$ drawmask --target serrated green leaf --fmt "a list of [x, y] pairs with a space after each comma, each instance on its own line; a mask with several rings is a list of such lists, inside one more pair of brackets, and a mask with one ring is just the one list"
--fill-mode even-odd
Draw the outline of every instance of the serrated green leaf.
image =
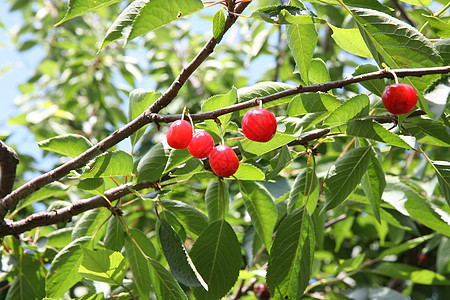
[[151, 148], [142, 158], [139, 162], [137, 168], [138, 173], [138, 177], [137, 182], [141, 181], [146, 180], [153, 182], [159, 180], [165, 169], [171, 149], [165, 142], [160, 142]]
[[306, 19], [303, 24], [295, 24], [287, 26], [287, 40], [289, 48], [298, 68], [299, 68], [302, 80], [305, 84], [309, 84], [309, 71], [315, 48], [317, 44], [318, 40], [318, 34], [315, 28], [314, 23], [312, 19]]
[[[432, 43], [416, 29], [408, 24], [382, 12], [369, 9], [353, 9], [352, 13], [356, 20], [360, 31], [370, 51], [381, 68], [383, 62], [391, 68], [405, 68], [434, 67], [437, 65], [442, 65], [442, 60]], [[438, 75], [433, 76], [415, 77], [409, 77], [404, 79], [405, 83], [411, 84], [421, 93]], [[423, 107], [425, 103], [421, 103]]]
[[188, 299], [176, 280], [169, 271], [164, 268], [158, 261], [152, 258], [148, 258], [148, 263], [152, 270], [152, 281], [154, 289], [155, 294], [157, 299], [172, 300], [186, 300]]
[[[288, 164], [290, 164], [293, 158], [288, 147], [286, 145], [281, 148], [281, 150], [277, 156], [271, 160], [271, 164], [273, 165], [272, 171], [271, 169], [269, 173], [268, 171], [265, 176], [265, 180], [271, 180], [275, 178]], [[255, 179], [258, 180], [263, 180], [261, 179]], [[243, 163], [239, 164], [242, 165]]]
[[436, 49], [442, 58], [444, 62], [444, 65], [446, 65], [450, 64], [450, 40], [449, 38], [436, 42], [434, 45]]
[[361, 186], [368, 199], [374, 215], [380, 224], [381, 223], [380, 214], [380, 207], [381, 197], [383, 192], [386, 185], [385, 175], [384, 174], [381, 163], [375, 155], [371, 155], [370, 162], [368, 168], [362, 179]]
[[287, 215], [278, 228], [272, 247], [268, 265], [266, 279], [271, 295], [275, 299], [299, 299], [303, 294], [304, 290], [308, 284], [311, 275], [312, 265], [314, 258], [315, 236], [312, 220], [306, 210], [300, 208]]
[[440, 37], [445, 38], [449, 38], [450, 36], [450, 24], [445, 22], [434, 16], [430, 16], [424, 15], [424, 16], [430, 25], [432, 27], [436, 29], [436, 34]]
[[[343, 2], [347, 5], [352, 7], [356, 7], [365, 8], [376, 10], [382, 12], [388, 13], [392, 13], [393, 9], [381, 3], [377, 0], [344, 0]], [[335, 1], [335, 5], [337, 1], [333, 0], [331, 1]]]
[[104, 241], [104, 245], [105, 247], [114, 251], [121, 251], [124, 245], [124, 230], [120, 222], [119, 217], [114, 216], [110, 218], [107, 224], [106, 233]]
[[85, 278], [114, 285], [121, 285], [128, 269], [126, 261], [122, 254], [108, 249], [101, 249], [91, 250], [82, 245], [81, 244], [82, 256], [82, 262], [78, 270], [79, 274]]
[[289, 104], [288, 109], [288, 116], [296, 116], [303, 115], [309, 113], [328, 112], [334, 110], [342, 104], [337, 98], [329, 94], [325, 93], [303, 93], [305, 94], [298, 95], [293, 98]]
[[434, 161], [432, 162], [436, 170], [436, 172], [438, 179], [441, 191], [445, 198], [448, 204], [450, 205], [450, 162], [446, 161]]
[[244, 139], [241, 143], [241, 147], [243, 151], [245, 156], [249, 155], [258, 156], [276, 149], [289, 143], [298, 137], [295, 136], [284, 134], [277, 132], [273, 138], [269, 141], [265, 143], [256, 142], [248, 139]]
[[[109, 215], [109, 211], [105, 208], [96, 208], [85, 212], [82, 216], [77, 222], [72, 232], [72, 241], [82, 237], [87, 236], [92, 237], [99, 229], [103, 222], [107, 219]], [[96, 239], [100, 238], [103, 232], [98, 232], [96, 235]]]
[[367, 116], [369, 112], [370, 101], [368, 96], [365, 94], [360, 94], [350, 98], [333, 111], [331, 113], [324, 121], [324, 125], [331, 126], [337, 126], [342, 125], [346, 123], [351, 120], [362, 117]]
[[180, 201], [174, 200], [169, 200], [163, 199], [165, 200], [161, 200], [161, 203], [164, 208], [170, 211], [190, 230], [196, 235], [200, 235], [203, 230], [208, 226], [208, 217], [201, 211], [196, 208], [185, 203]]
[[[371, 92], [381, 97], [383, 92], [385, 88], [385, 85], [384, 80], [380, 79], [373, 79], [375, 80], [370, 80], [361, 82], [359, 83]], [[379, 70], [376, 66], [369, 64], [365, 64], [357, 67], [352, 75], [355, 76], [378, 71]]]
[[435, 236], [435, 234], [431, 234], [429, 235], [423, 236], [413, 239], [407, 241], [399, 245], [385, 250], [380, 254], [378, 258], [380, 259], [387, 256], [392, 255], [397, 255], [406, 251], [414, 248]]
[[224, 220], [219, 220], [209, 225], [198, 238], [192, 247], [190, 254], [193, 262], [208, 285], [209, 289], [207, 291], [201, 287], [195, 287], [193, 288], [196, 299], [200, 300], [207, 299], [219, 299], [227, 294], [233, 286], [238, 278], [240, 268], [242, 261], [240, 246], [235, 233], [231, 226]]
[[44, 200], [54, 196], [58, 196], [63, 194], [67, 192], [65, 192], [68, 188], [68, 186], [63, 184], [59, 182], [52, 182], [32, 194], [23, 201], [20, 202], [20, 203], [15, 210], [15, 212], [16, 212], [32, 204], [32, 203]]
[[105, 183], [103, 178], [88, 178], [81, 180], [78, 185], [77, 184], [78, 189], [86, 191], [92, 194], [103, 196], [104, 195], [105, 187]]
[[220, 219], [224, 219], [227, 214], [229, 206], [229, 195], [228, 186], [223, 180], [217, 179], [217, 181], [211, 181], [208, 186], [205, 195], [205, 199], [206, 207], [208, 212], [209, 222], [211, 223]]
[[91, 237], [84, 236], [73, 241], [61, 250], [54, 258], [49, 268], [46, 280], [46, 292], [48, 297], [57, 298], [63, 298], [63, 294], [83, 278], [78, 272], [78, 269], [82, 261], [82, 253], [81, 246], [90, 243]]
[[319, 197], [319, 181], [315, 173], [312, 168], [307, 168], [297, 176], [292, 186], [289, 197], [288, 201], [287, 206], [288, 213], [290, 213], [306, 204], [307, 210], [311, 216], [316, 208]]
[[65, 15], [55, 26], [57, 26], [69, 20], [78, 16], [82, 15], [99, 8], [105, 6], [113, 4], [118, 2], [121, 0], [99, 0], [95, 1], [89, 0], [70, 0], [68, 4], [68, 9]]
[[309, 80], [311, 84], [316, 84], [329, 82], [331, 81], [327, 66], [325, 62], [320, 58], [313, 58], [311, 62], [311, 63], [309, 71]]
[[424, 97], [428, 105], [429, 110], [433, 115], [433, 121], [437, 121], [441, 117], [445, 110], [447, 103], [450, 103], [450, 75], [445, 73], [441, 78], [430, 84], [430, 85], [424, 92]]
[[67, 228], [62, 228], [54, 231], [45, 236], [48, 239], [47, 244], [47, 246], [52, 247], [59, 249], [63, 248], [67, 245], [72, 241], [71, 236], [71, 235], [73, 228], [69, 227]]
[[[151, 287], [150, 283], [154, 280], [151, 275], [151, 270], [147, 259], [144, 255], [148, 255], [151, 253], [146, 253], [144, 248], [133, 232], [131, 232], [133, 239], [137, 242], [137, 246], [134, 242], [127, 234], [124, 237], [125, 255], [127, 259], [130, 266], [131, 272], [133, 276], [133, 280], [141, 297], [146, 300], [150, 299], [149, 295], [150, 293]], [[141, 252], [143, 249], [144, 253]]]
[[425, 143], [436, 144], [440, 146], [449, 147], [450, 145], [450, 135], [447, 130], [448, 128], [444, 125], [442, 123], [436, 122], [424, 116], [418, 116], [420, 117], [408, 118], [408, 122], [402, 123], [408, 132], [417, 137], [420, 142]]
[[121, 150], [115, 150], [117, 151], [107, 152], [97, 157], [89, 164], [87, 168], [80, 177], [81, 178], [105, 177], [118, 176], [127, 176], [132, 174], [133, 170], [133, 157], [125, 151]]
[[135, 38], [165, 25], [180, 18], [190, 14], [203, 8], [203, 3], [199, 0], [187, 0], [183, 1], [171, 0], [135, 0], [120, 14], [108, 30], [102, 42], [100, 50], [110, 43], [121, 38], [125, 38], [125, 44], [129, 41]]
[[[238, 96], [239, 102], [243, 102], [273, 94], [284, 91], [290, 89], [295, 88], [295, 86], [288, 84], [280, 82], [275, 82], [267, 81], [257, 83], [251, 86], [245, 87], [238, 89]], [[295, 96], [291, 95], [263, 104], [263, 107], [266, 108], [288, 102]], [[248, 109], [240, 110], [238, 115], [242, 116], [251, 108]]]
[[9, 288], [5, 298], [5, 300], [24, 300], [35, 299], [37, 298], [30, 283], [27, 280], [22, 274], [18, 274], [20, 275], [17, 275]]
[[[152, 104], [160, 97], [161, 93], [153, 91], [147, 91], [143, 89], [136, 89], [131, 91], [129, 96], [128, 119], [129, 122], [135, 119], [141, 114]], [[133, 148], [145, 132], [147, 126], [144, 126], [136, 132], [132, 134], [130, 138], [132, 146]]]
[[45, 150], [50, 151], [67, 156], [71, 157], [75, 157], [83, 153], [87, 150], [93, 146], [84, 136], [73, 134], [68, 134], [66, 135], [62, 135], [58, 136], [42, 141], [38, 143], [39, 148]]
[[189, 255], [180, 237], [170, 224], [164, 220], [160, 220], [158, 232], [161, 245], [164, 254], [170, 267], [171, 272], [178, 281], [185, 285], [190, 287], [195, 286], [201, 286], [206, 290], [208, 290], [208, 286], [204, 281], [202, 277], [198, 272]]
[[[237, 89], [233, 87], [227, 94], [222, 94], [213, 96], [203, 102], [201, 108], [203, 112], [207, 112], [227, 107], [231, 105], [235, 104], [238, 98]], [[225, 133], [230, 123], [231, 117], [231, 113], [218, 117], [221, 123], [222, 132]], [[214, 132], [216, 135], [220, 136], [220, 134], [217, 123], [213, 120], [205, 120], [206, 123], [210, 131]]]
[[414, 266], [405, 264], [389, 262], [383, 262], [371, 271], [391, 278], [396, 278], [404, 280], [409, 280], [413, 282], [418, 284], [431, 285], [450, 285], [450, 281], [446, 277], [442, 275], [426, 269], [422, 269]]
[[217, 42], [220, 42], [221, 39], [225, 28], [225, 15], [222, 9], [219, 9], [215, 14], [213, 18], [213, 35]]
[[172, 170], [174, 168], [184, 163], [192, 158], [187, 148], [183, 149], [171, 149], [167, 162], [167, 164], [164, 169], [163, 174], [168, 172]]
[[328, 23], [332, 30], [333, 30], [333, 34], [331, 36], [338, 46], [342, 49], [350, 53], [361, 57], [368, 58], [373, 58], [369, 50], [365, 44], [362, 36], [360, 32], [357, 28], [351, 28], [349, 29], [345, 28], [341, 28], [331, 25], [333, 24]]
[[369, 147], [359, 147], [349, 151], [337, 160], [329, 170], [324, 181], [324, 185], [326, 200], [323, 210], [331, 209], [335, 207], [346, 200], [347, 198], [361, 181], [368, 167], [372, 153], [372, 149]]
[[271, 195], [265, 187], [258, 183], [250, 181], [240, 181], [239, 185], [245, 207], [251, 218], [252, 224], [253, 224], [258, 235], [262, 240], [267, 250], [269, 250], [272, 242], [272, 237], [278, 216], [277, 210]]
[[355, 120], [348, 123], [346, 134], [356, 137], [363, 137], [390, 145], [399, 147], [407, 149], [414, 149], [412, 145], [408, 144], [404, 139], [388, 130], [380, 124], [372, 120]]
[[311, 19], [316, 22], [322, 22], [313, 12], [309, 10], [303, 5], [299, 4], [298, 6], [286, 5], [273, 5], [260, 8], [254, 11], [250, 17], [261, 20], [267, 22], [277, 24], [298, 24], [309, 23]]
[[237, 172], [232, 176], [239, 180], [246, 180], [259, 181], [264, 180], [265, 176], [263, 172], [260, 169], [253, 165], [245, 163], [240, 163]]

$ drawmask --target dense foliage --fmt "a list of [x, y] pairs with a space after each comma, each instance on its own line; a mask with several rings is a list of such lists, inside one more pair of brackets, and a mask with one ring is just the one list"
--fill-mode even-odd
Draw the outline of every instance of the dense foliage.
[[[222, 299], [267, 299], [266, 284], [272, 299], [443, 299], [450, 294], [450, 109], [449, 104], [450, 20], [448, 0], [340, 0], [286, 1], [264, 0], [247, 1], [153, 0], [72, 0], [66, 2], [47, 0], [8, 0], [9, 11], [23, 15], [20, 27], [4, 26], [20, 53], [38, 46], [45, 54], [30, 79], [19, 86], [22, 95], [16, 102], [22, 112], [8, 121], [10, 125], [27, 127], [46, 156], [58, 158], [53, 170], [45, 174], [37, 157], [20, 154], [13, 192], [4, 183], [15, 159], [3, 160], [0, 209], [2, 246], [0, 297], [8, 299]], [[183, 118], [209, 133], [217, 146], [223, 142], [237, 153], [240, 167], [232, 177], [215, 176], [207, 159], [194, 158], [186, 149], [174, 150], [165, 142], [170, 123]], [[270, 141], [259, 143], [243, 137], [242, 118], [250, 108], [260, 106], [269, 110], [277, 117], [277, 132]], [[397, 116], [389, 113], [380, 100], [385, 87], [396, 82], [410, 84], [418, 94], [418, 104], [411, 113]], [[0, 157], [8, 156], [6, 144], [17, 150], [9, 135], [3, 136]], [[25, 180], [29, 171], [43, 173], [31, 182]]]

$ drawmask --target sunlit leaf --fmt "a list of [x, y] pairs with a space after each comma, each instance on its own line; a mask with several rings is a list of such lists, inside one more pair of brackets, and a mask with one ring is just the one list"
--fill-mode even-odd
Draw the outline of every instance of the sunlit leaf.
[[206, 207], [208, 212], [209, 222], [213, 222], [220, 219], [224, 219], [227, 214], [229, 206], [229, 195], [228, 186], [223, 180], [217, 179], [217, 181], [211, 181], [208, 186], [205, 195], [205, 199]]
[[38, 143], [40, 149], [50, 151], [67, 156], [71, 157], [75, 157], [83, 153], [87, 150], [93, 146], [84, 136], [73, 134], [68, 134], [66, 135], [62, 135], [42, 141]]

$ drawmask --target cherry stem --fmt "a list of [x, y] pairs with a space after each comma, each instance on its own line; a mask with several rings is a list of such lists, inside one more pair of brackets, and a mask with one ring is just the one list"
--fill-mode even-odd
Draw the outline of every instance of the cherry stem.
[[258, 101], [259, 103], [260, 109], [264, 108], [263, 107], [263, 102], [260, 98]]
[[221, 123], [219, 119], [217, 118], [216, 117], [215, 121], [218, 127], [220, 133], [222, 145], [226, 144], [224, 142], [223, 131], [222, 133]]
[[181, 115], [181, 120], [185, 120], [184, 119], [187, 109], [186, 105], [183, 109], [182, 116]]
[[398, 84], [399, 82], [398, 78], [395, 72], [392, 70], [387, 66], [386, 65], [385, 70], [386, 72], [391, 74], [393, 75], [395, 84]]
[[190, 121], [193, 131], [194, 135], [195, 133], [195, 126], [193, 122], [193, 120], [190, 114], [191, 113], [187, 113], [187, 115]]

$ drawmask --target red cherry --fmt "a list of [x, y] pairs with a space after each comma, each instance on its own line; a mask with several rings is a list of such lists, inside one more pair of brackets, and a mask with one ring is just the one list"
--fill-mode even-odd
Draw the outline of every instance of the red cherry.
[[190, 143], [188, 146], [188, 150], [192, 156], [202, 159], [202, 158], [206, 158], [211, 152], [214, 146], [214, 141], [210, 134], [209, 133], [204, 131], [201, 131], [194, 134]]
[[192, 137], [192, 127], [190, 123], [185, 120], [178, 120], [173, 122], [170, 127], [167, 136], [167, 142], [172, 148], [179, 149], [183, 149], [187, 147], [191, 141]]
[[274, 115], [266, 109], [256, 108], [250, 110], [246, 112], [242, 120], [242, 127], [244, 134], [248, 139], [259, 142], [266, 142], [272, 139], [276, 132], [277, 127], [277, 123]]
[[209, 162], [211, 167], [215, 174], [219, 176], [226, 177], [233, 175], [237, 170], [239, 166], [239, 161], [237, 156], [233, 150], [229, 146], [223, 145], [219, 145], [214, 147], [210, 154], [209, 158]]
[[417, 94], [414, 88], [407, 84], [398, 83], [400, 84], [394, 84], [386, 87], [382, 95], [382, 100], [383, 104], [388, 111], [394, 114], [407, 114], [413, 110], [417, 103]]
[[263, 300], [270, 299], [270, 293], [268, 288], [266, 284], [262, 283], [260, 283], [256, 285], [253, 290], [257, 298]]
[[419, 253], [418, 253], [417, 257], [419, 264], [423, 264], [422, 265], [426, 263], [427, 261], [427, 255], [421, 252]]

